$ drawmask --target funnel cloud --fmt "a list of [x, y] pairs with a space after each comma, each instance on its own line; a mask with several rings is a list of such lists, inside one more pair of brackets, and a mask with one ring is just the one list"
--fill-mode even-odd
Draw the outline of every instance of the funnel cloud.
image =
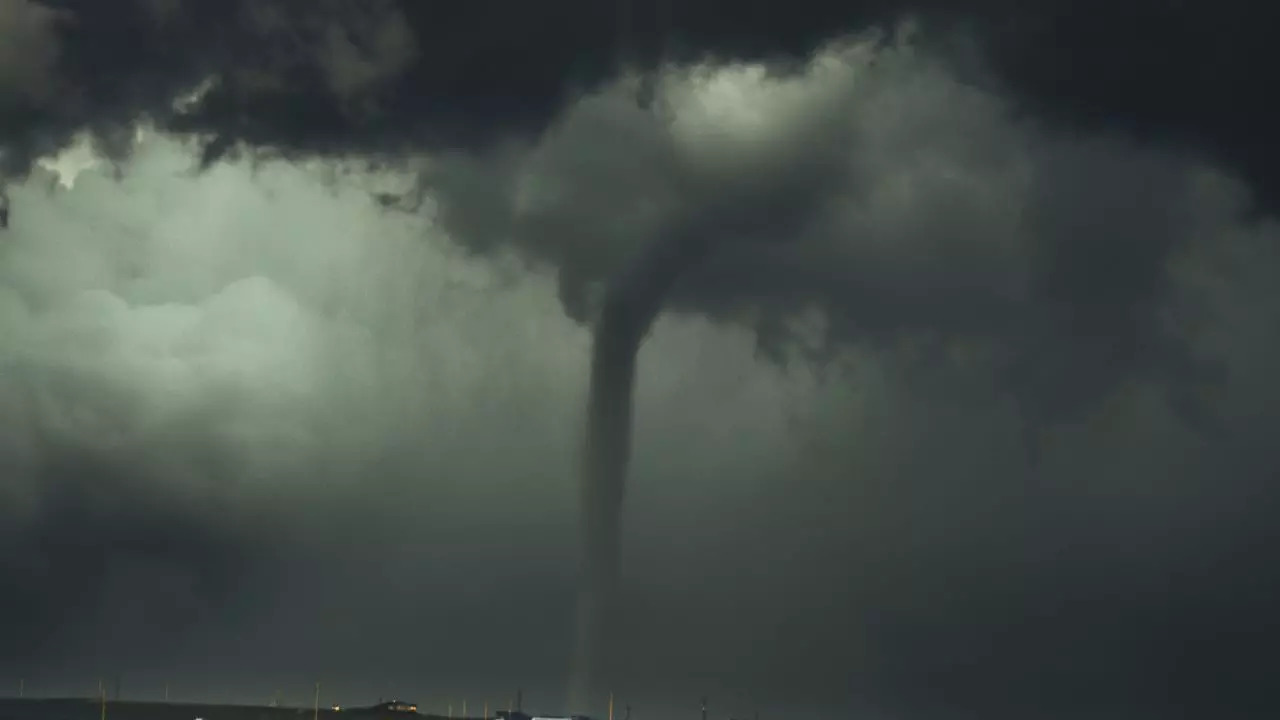
[[609, 667], [609, 642], [617, 602], [623, 502], [631, 447], [633, 401], [637, 356], [644, 338], [657, 318], [667, 294], [683, 273], [707, 252], [706, 236], [675, 235], [650, 245], [607, 286], [594, 334], [586, 417], [587, 423], [582, 462], [583, 566], [578, 612], [578, 635], [569, 697], [571, 707], [592, 708], [599, 690], [596, 673]]

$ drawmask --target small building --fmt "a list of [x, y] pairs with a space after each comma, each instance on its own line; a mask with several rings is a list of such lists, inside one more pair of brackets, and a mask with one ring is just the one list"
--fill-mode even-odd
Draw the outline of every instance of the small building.
[[371, 709], [376, 712], [399, 713], [417, 713], [418, 708], [416, 703], [399, 700], [393, 700], [378, 703]]
[[537, 713], [530, 715], [529, 712], [499, 710], [494, 715], [499, 720], [592, 720], [587, 715], [542, 715]]

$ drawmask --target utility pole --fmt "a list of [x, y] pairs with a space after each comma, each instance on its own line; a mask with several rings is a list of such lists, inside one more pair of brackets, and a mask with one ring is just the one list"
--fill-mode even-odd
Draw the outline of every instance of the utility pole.
[[466, 720], [467, 716], [467, 700], [463, 698], [462, 705], [462, 716], [463, 720]]
[[105, 720], [106, 716], [106, 707], [107, 701], [104, 683], [100, 678], [99, 683], [100, 711], [100, 720]]
[[614, 720], [614, 694], [610, 691], [608, 702], [608, 720]]
[[20, 699], [24, 698], [25, 694], [25, 679], [20, 679], [19, 684], [19, 697]]
[[315, 682], [315, 691], [313, 705], [313, 720], [318, 720], [318, 710], [320, 690], [320, 682]]
[[164, 687], [164, 703], [168, 703], [170, 699], [169, 685], [167, 682]]
[[704, 695], [701, 700], [701, 720], [707, 720], [707, 699]]

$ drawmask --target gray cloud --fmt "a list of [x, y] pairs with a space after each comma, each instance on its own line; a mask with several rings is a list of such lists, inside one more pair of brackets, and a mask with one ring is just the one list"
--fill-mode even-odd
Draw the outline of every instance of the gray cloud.
[[[35, 7], [58, 9], [51, 39], [45, 31], [24, 36], [17, 68], [47, 65], [53, 47], [54, 103], [11, 103], [0, 111], [7, 175], [22, 175], [34, 159], [59, 148], [86, 127], [118, 153], [117, 130], [141, 116], [204, 141], [210, 162], [228, 152], [269, 150], [293, 155], [377, 153], [384, 162], [413, 147], [486, 147], [513, 135], [536, 136], [570, 99], [608, 83], [629, 66], [653, 71], [662, 61], [689, 62], [708, 58], [774, 61], [780, 67], [800, 65], [813, 50], [835, 38], [914, 13], [964, 66], [968, 80], [1005, 89], [1016, 106], [1061, 125], [1157, 136], [1219, 156], [1257, 185], [1269, 205], [1275, 202], [1274, 156], [1260, 140], [1274, 123], [1273, 103], [1249, 83], [1255, 68], [1269, 65], [1274, 48], [1249, 3], [1141, 3], [1100, 13], [1068, 1], [1031, 5], [992, 0], [837, 3], [818, 1], [730, 3], [723, 0], [612, 5], [583, 0], [531, 5], [491, 0], [452, 7], [449, 11], [401, 0], [361, 3], [260, 0], [211, 4], [164, 0], [25, 0], [11, 0], [6, 7], [49, 18]], [[221, 81], [198, 102], [176, 110], [171, 100], [214, 75]]]
[[[666, 79], [671, 123], [631, 106], [624, 86], [586, 99], [559, 119], [541, 143], [476, 159], [459, 155], [427, 179], [447, 228], [481, 250], [509, 245], [559, 271], [562, 298], [573, 315], [589, 318], [593, 286], [649, 241], [693, 228], [716, 234], [713, 256], [678, 290], [673, 309], [752, 326], [757, 345], [785, 364], [826, 357], [835, 376], [852, 362], [849, 380], [884, 398], [837, 424], [823, 454], [800, 456], [776, 476], [790, 481], [754, 512], [724, 499], [701, 508], [712, 528], [731, 515], [749, 518], [706, 553], [750, 546], [750, 565], [703, 571], [730, 588], [685, 617], [720, 617], [716, 632], [674, 622], [635, 633], [686, 648], [704, 632], [730, 647], [704, 650], [705, 673], [728, 656], [761, 687], [772, 682], [794, 688], [847, 688], [851, 672], [860, 691], [908, 703], [928, 683], [940, 705], [989, 704], [1013, 712], [1117, 707], [1183, 676], [1200, 677], [1175, 702], [1211, 708], [1228, 688], [1241, 709], [1257, 674], [1213, 675], [1205, 656], [1231, 653], [1246, 667], [1260, 647], [1240, 639], [1224, 608], [1275, 593], [1273, 578], [1251, 560], [1225, 560], [1266, 535], [1259, 508], [1243, 501], [1275, 472], [1275, 459], [1262, 446], [1236, 443], [1258, 431], [1226, 398], [1276, 391], [1267, 377], [1241, 378], [1241, 367], [1190, 329], [1230, 314], [1227, 295], [1205, 296], [1183, 272], [1208, 267], [1201, 254], [1220, 246], [1250, 247], [1262, 277], [1275, 272], [1274, 226], [1251, 217], [1248, 189], [1194, 157], [1113, 137], [1070, 137], [1015, 116], [1000, 98], [957, 82], [946, 67], [906, 46], [877, 51], [856, 43], [819, 56], [808, 73], [777, 80], [759, 68], [693, 69]], [[1222, 634], [1189, 627], [1201, 586], [1239, 587], [1255, 587], [1205, 604]], [[825, 551], [801, 556], [783, 539], [824, 534]], [[715, 581], [683, 578], [697, 589], [673, 593], [692, 605]], [[1274, 335], [1266, 331], [1251, 348], [1253, 353], [1274, 353]], [[775, 629], [772, 641], [748, 630], [747, 616]], [[1239, 536], [1210, 529], [1233, 516]], [[755, 598], [742, 575], [764, 574]], [[692, 518], [671, 535], [699, 537]], [[1170, 656], [1172, 638], [1186, 639], [1186, 653]]]
[[960, 83], [939, 63], [904, 46], [878, 52], [869, 41], [829, 49], [805, 76], [769, 77], [762, 65], [723, 71], [696, 66], [668, 77], [671, 124], [630, 104], [624, 85], [586, 99], [569, 111], [537, 146], [479, 159], [459, 155], [428, 178], [452, 234], [482, 250], [511, 241], [526, 255], [557, 268], [568, 312], [581, 319], [603, 278], [659, 235], [692, 231], [714, 235], [716, 251], [698, 275], [682, 285], [672, 307], [753, 322], [767, 351], [775, 329], [808, 305], [822, 309], [831, 340], [915, 335], [934, 345], [960, 337], [994, 344], [1032, 419], [1054, 420], [1095, 399], [1132, 372], [1157, 372], [1175, 388], [1212, 379], [1212, 371], [1159, 322], [1166, 294], [1164, 265], [1200, 233], [1243, 221], [1244, 201], [1210, 196], [1213, 171], [1189, 159], [1107, 138], [1070, 140], [1015, 118], [1001, 99]]
[[581, 424], [593, 287], [657, 235], [695, 228], [717, 233], [717, 252], [680, 286], [640, 357], [634, 472], [626, 519], [621, 688], [639, 712], [688, 711], [704, 691], [720, 713], [798, 706], [819, 711], [869, 706], [891, 717], [1165, 715], [1259, 716], [1269, 703], [1262, 676], [1275, 590], [1274, 475], [1277, 225], [1251, 211], [1248, 185], [1183, 149], [1106, 135], [1066, 135], [1018, 114], [1002, 96], [959, 82], [948, 65], [913, 46], [871, 47], [850, 41], [819, 55], [813, 69], [781, 79], [747, 66], [674, 68], [664, 85], [670, 126], [635, 108], [624, 82], [568, 105], [545, 133], [472, 152], [415, 154], [426, 170], [420, 214], [386, 212], [368, 198], [399, 180], [384, 173], [236, 160], [193, 177], [198, 148], [153, 136], [111, 180], [109, 168], [87, 172], [67, 191], [39, 171], [11, 190], [16, 211], [0, 252], [0, 406], [4, 577], [11, 585], [3, 671], [74, 689], [117, 667], [152, 694], [168, 679], [190, 694], [259, 698], [322, 676], [334, 695], [416, 694], [431, 707], [524, 684], [533, 704], [558, 703], [570, 630], [575, 458]]
[[[478, 522], [500, 523], [522, 509], [557, 508], [556, 492], [540, 490], [557, 458], [556, 424], [518, 444], [533, 454], [509, 459], [478, 454], [489, 423], [519, 427], [547, 418], [537, 378], [565, 375], [543, 356], [501, 383], [488, 383], [486, 368], [509, 362], [539, 327], [516, 328], [511, 303], [491, 298], [492, 272], [420, 240], [423, 222], [383, 218], [361, 190], [332, 195], [316, 172], [288, 169], [229, 167], [192, 181], [187, 175], [192, 159], [173, 143], [152, 139], [118, 184], [90, 170], [70, 190], [51, 193], [40, 177], [13, 192], [28, 210], [10, 229], [4, 249], [4, 408], [6, 448], [6, 568], [13, 568], [28, 609], [48, 617], [31, 639], [56, 657], [64, 651], [47, 644], [49, 626], [71, 622], [111, 578], [72, 571], [83, 564], [160, 563], [152, 584], [138, 583], [136, 601], [165, 604], [164, 563], [203, 582], [219, 582], [226, 598], [210, 601], [208, 624], [236, 597], [269, 609], [275, 587], [297, 587], [287, 559], [335, 554], [342, 545], [326, 528], [367, 529], [370, 542], [418, 586], [430, 575], [409, 574], [412, 550], [393, 550], [406, 537], [394, 527], [428, 528], [452, 542]], [[65, 641], [68, 652], [90, 653], [100, 632], [138, 635], [173, 653], [181, 638], [146, 622], [117, 628], [109, 621]], [[356, 551], [333, 562], [338, 578], [346, 562], [355, 573], [370, 560]], [[484, 497], [524, 497], [517, 506]], [[578, 332], [563, 322], [557, 331], [572, 339]], [[545, 298], [544, 314], [554, 311], [554, 297]]]
[[0, 6], [0, 65], [0, 102], [13, 98], [26, 102], [39, 103], [47, 101], [54, 88], [54, 66], [58, 52], [58, 40], [54, 33], [54, 22], [57, 16], [53, 10], [26, 0], [5, 0]]

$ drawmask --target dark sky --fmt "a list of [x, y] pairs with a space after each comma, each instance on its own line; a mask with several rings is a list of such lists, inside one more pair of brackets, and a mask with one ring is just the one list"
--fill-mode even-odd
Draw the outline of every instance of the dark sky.
[[[83, 694], [119, 674], [125, 694], [210, 699], [309, 701], [315, 679], [334, 703], [405, 694], [434, 709], [505, 702], [518, 685], [530, 704], [557, 710], [566, 686], [576, 562], [576, 488], [592, 318], [602, 282], [653, 239], [697, 230], [715, 239], [710, 257], [682, 281], [641, 354], [632, 475], [626, 509], [620, 697], [644, 717], [692, 717], [704, 692], [715, 716], [847, 713], [886, 718], [1274, 718], [1274, 610], [1280, 598], [1276, 432], [1280, 430], [1280, 180], [1265, 23], [1251, 2], [878, 3], [558, 0], [544, 3], [302, 0], [0, 0], [0, 164], [13, 215], [0, 240], [0, 681], [41, 694]], [[662, 68], [647, 83], [655, 102], [639, 107], [644, 82], [619, 67]]]

